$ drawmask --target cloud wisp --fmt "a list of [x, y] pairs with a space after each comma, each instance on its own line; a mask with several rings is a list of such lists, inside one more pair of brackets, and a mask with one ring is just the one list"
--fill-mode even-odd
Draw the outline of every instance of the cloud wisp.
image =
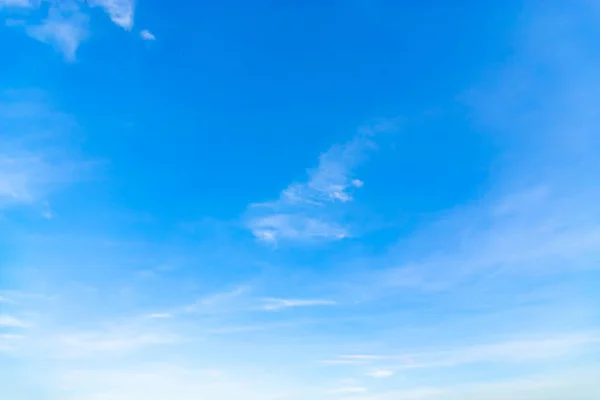
[[[478, 129], [488, 129], [494, 133], [489, 135], [511, 156], [504, 159], [490, 178], [490, 190], [480, 198], [441, 213], [439, 218], [421, 226], [407, 239], [401, 238], [379, 262], [390, 267], [379, 276], [381, 286], [423, 289], [429, 291], [452, 289], [474, 278], [484, 278], [549, 276], [599, 269], [600, 243], [600, 187], [599, 182], [589, 171], [600, 169], [598, 154], [600, 146], [596, 127], [600, 124], [599, 114], [592, 109], [600, 97], [600, 85], [594, 77], [600, 65], [600, 61], [592, 41], [582, 39], [578, 26], [591, 26], [597, 22], [592, 11], [584, 15], [574, 7], [567, 12], [549, 7], [530, 7], [528, 24], [521, 28], [515, 53], [495, 76], [466, 90], [463, 97], [472, 110]], [[537, 72], [542, 69], [548, 72], [542, 77]], [[553, 25], [558, 18], [566, 23]]]
[[[41, 213], [47, 216], [51, 215], [47, 201], [47, 196], [56, 189], [85, 177], [90, 166], [76, 157], [74, 152], [68, 150], [69, 137], [73, 132], [75, 124], [71, 117], [52, 108], [42, 92], [32, 91], [4, 91], [0, 97], [0, 211], [13, 206], [28, 205], [38, 207]], [[56, 144], [65, 144], [65, 148], [61, 150], [56, 149]]]
[[[34, 39], [50, 45], [64, 55], [65, 60], [69, 62], [75, 61], [78, 48], [90, 35], [90, 15], [87, 7], [98, 7], [104, 10], [113, 23], [128, 31], [132, 30], [134, 23], [134, 8], [135, 4], [133, 0], [99, 0], [84, 2], [73, 0], [49, 0], [48, 14], [40, 20], [38, 11], [43, 10], [41, 1], [17, 0], [0, 0], [0, 11], [4, 11], [9, 17], [14, 14], [19, 20], [8, 20], [7, 24], [16, 28], [23, 28], [27, 34]], [[146, 40], [153, 40], [153, 35], [146, 31], [142, 31], [141, 35]]]
[[[411, 231], [376, 233], [362, 241], [346, 241], [303, 258], [299, 251], [270, 252], [237, 236], [213, 259], [211, 251], [170, 231], [174, 208], [138, 195], [128, 201], [105, 204], [109, 208], [153, 203], [166, 210], [153, 229], [135, 228], [131, 222], [112, 239], [147, 240], [147, 248], [83, 247], [76, 238], [94, 225], [44, 220], [38, 225], [18, 220], [20, 209], [50, 208], [51, 194], [80, 177], [80, 167], [58, 137], [73, 126], [70, 117], [52, 111], [46, 102], [19, 94], [0, 102], [0, 212], [14, 218], [7, 226], [10, 237], [13, 224], [36, 238], [17, 236], [15, 268], [32, 263], [37, 271], [24, 273], [14, 289], [33, 292], [40, 287], [56, 295], [29, 301], [0, 290], [0, 350], [26, 369], [23, 382], [51, 397], [69, 400], [194, 399], [345, 399], [360, 400], [597, 399], [600, 344], [596, 297], [577, 303], [578, 291], [552, 291], [550, 298], [562, 307], [550, 307], [545, 297], [534, 305], [543, 310], [514, 306], [513, 297], [536, 298], [542, 284], [573, 283], [573, 290], [590, 275], [576, 273], [596, 269], [600, 246], [600, 185], [591, 171], [600, 170], [595, 132], [600, 120], [596, 108], [600, 85], [593, 79], [600, 65], [594, 57], [561, 57], [558, 67], [536, 53], [510, 68], [548, 71], [540, 87], [556, 78], [551, 91], [533, 95], [535, 107], [503, 115], [511, 130], [507, 152], [516, 156], [504, 165], [502, 176], [494, 176], [488, 196], [436, 215]], [[360, 235], [351, 221], [361, 195], [372, 181], [361, 167], [377, 142], [376, 134], [396, 129], [386, 122], [366, 129], [322, 154], [303, 180], [290, 184], [269, 202], [247, 206], [244, 222], [257, 241], [271, 244], [332, 242]], [[32, 31], [74, 59], [80, 39], [66, 40], [76, 34], [60, 24], [73, 25], [64, 9]], [[114, 0], [88, 0], [96, 7], [104, 9], [117, 26], [133, 29], [133, 2]], [[195, 255], [172, 271], [141, 277], [134, 272], [181, 252]], [[373, 301], [364, 301], [339, 280], [339, 269], [329, 270], [329, 262], [339, 262]], [[15, 396], [0, 385], [0, 399], [33, 397], [9, 378], [5, 380]], [[551, 50], [576, 48], [537, 37], [540, 43], [549, 42]], [[521, 86], [510, 73], [497, 86]], [[135, 174], [115, 185], [140, 184]], [[510, 95], [511, 102], [494, 105], [503, 113], [517, 96]], [[256, 252], [246, 258], [239, 255], [246, 245]], [[284, 265], [282, 274], [271, 274], [274, 265]], [[94, 220], [105, 230], [104, 213]], [[255, 254], [266, 268], [257, 272]], [[44, 233], [54, 239], [40, 246]], [[242, 279], [254, 286], [235, 286]], [[70, 289], [90, 283], [98, 287]], [[0, 368], [11, 374], [12, 364]], [[95, 198], [90, 207], [105, 203]], [[305, 271], [295, 265], [310, 264]]]
[[266, 310], [273, 311], [281, 310], [289, 308], [306, 307], [329, 306], [333, 306], [337, 304], [336, 302], [331, 300], [317, 299], [291, 299], [271, 298], [263, 299], [263, 304], [262, 309]]
[[70, 184], [90, 178], [94, 163], [82, 159], [78, 154], [77, 147], [72, 144], [77, 136], [77, 126], [73, 118], [67, 114], [54, 109], [44, 92], [32, 90], [13, 90], [0, 93], [0, 211], [17, 206], [28, 206], [38, 210], [44, 218], [52, 218], [53, 214], [49, 200], [52, 193]]
[[29, 36], [43, 43], [49, 44], [64, 55], [66, 61], [72, 62], [76, 60], [76, 52], [80, 45], [89, 35], [89, 17], [75, 8], [66, 9], [64, 8], [51, 8], [48, 17], [38, 25], [31, 25], [26, 27], [26, 31]]
[[390, 370], [382, 369], [377, 369], [366, 374], [369, 376], [373, 378], [380, 379], [388, 378], [394, 375], [394, 371]]
[[307, 171], [307, 180], [303, 182], [293, 183], [281, 192], [278, 199], [268, 202], [251, 204], [247, 211], [246, 225], [257, 239], [263, 242], [276, 244], [281, 241], [297, 242], [334, 241], [350, 237], [353, 233], [350, 227], [345, 224], [343, 214], [347, 204], [353, 201], [353, 193], [364, 186], [364, 182], [356, 176], [356, 170], [366, 157], [368, 152], [376, 148], [374, 135], [397, 130], [396, 120], [384, 120], [376, 124], [364, 127], [348, 142], [334, 146], [320, 156], [316, 167]]
[[113, 23], [127, 30], [131, 30], [134, 24], [134, 11], [135, 5], [134, 0], [90, 0], [90, 5], [93, 7], [97, 6], [103, 8], [110, 18]]
[[8, 315], [0, 315], [0, 327], [19, 328], [26, 328], [30, 326], [29, 324], [22, 320], [14, 316]]
[[[343, 355], [331, 360], [322, 361], [323, 364], [334, 365], [372, 366], [382, 363], [393, 364], [395, 369], [451, 368], [470, 364], [501, 363], [517, 364], [572, 357], [585, 353], [600, 353], [600, 334], [596, 332], [575, 332], [570, 334], [556, 335], [549, 334], [536, 339], [527, 338], [496, 343], [477, 345], [455, 348], [447, 350], [427, 351], [402, 355], [363, 354]], [[367, 373], [373, 377], [387, 377], [394, 373], [388, 368], [383, 368]]]

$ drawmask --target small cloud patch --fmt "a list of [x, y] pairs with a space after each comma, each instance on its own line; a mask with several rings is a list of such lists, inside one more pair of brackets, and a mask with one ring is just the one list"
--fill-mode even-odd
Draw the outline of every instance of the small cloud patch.
[[393, 375], [394, 373], [393, 371], [387, 370], [376, 370], [366, 374], [369, 376], [375, 378], [379, 378], [379, 379], [383, 378], [387, 378]]
[[140, 35], [143, 40], [150, 41], [155, 41], [156, 39], [156, 37], [150, 31], [146, 30], [142, 30], [140, 33]]

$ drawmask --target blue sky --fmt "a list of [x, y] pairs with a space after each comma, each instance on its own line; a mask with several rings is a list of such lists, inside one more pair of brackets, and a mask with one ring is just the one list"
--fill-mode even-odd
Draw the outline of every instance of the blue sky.
[[306, 399], [403, 400], [598, 399], [600, 371], [600, 195], [599, 70], [600, 7], [596, 1], [446, 1], [162, 2], [147, 0], [0, 0], [0, 47], [4, 56], [0, 69], [0, 397], [12, 400]]

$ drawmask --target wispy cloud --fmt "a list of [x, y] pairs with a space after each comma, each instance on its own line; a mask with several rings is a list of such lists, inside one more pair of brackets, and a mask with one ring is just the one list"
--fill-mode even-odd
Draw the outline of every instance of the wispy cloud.
[[304, 182], [291, 184], [281, 192], [278, 199], [270, 202], [253, 204], [247, 209], [247, 225], [256, 238], [264, 242], [276, 243], [283, 240], [300, 242], [318, 240], [322, 241], [343, 239], [352, 235], [350, 228], [345, 224], [343, 218], [336, 218], [343, 210], [344, 204], [352, 201], [354, 191], [364, 186], [364, 182], [356, 177], [356, 169], [364, 160], [368, 151], [375, 148], [374, 135], [397, 129], [397, 120], [384, 120], [375, 124], [361, 128], [357, 134], [348, 142], [334, 146], [320, 156], [316, 167], [307, 171], [308, 179]]
[[304, 307], [326, 306], [330, 306], [338, 304], [334, 301], [321, 299], [286, 299], [272, 298], [263, 299], [263, 309], [268, 310], [279, 310], [287, 308]]
[[129, 31], [134, 25], [134, 11], [135, 5], [134, 0], [90, 0], [90, 5], [102, 7], [108, 14], [111, 20], [116, 24]]
[[[225, 285], [224, 289], [215, 282], [240, 279], [239, 269], [222, 271], [233, 246], [214, 263], [192, 245], [200, 261], [161, 279], [133, 279], [124, 261], [114, 256], [115, 247], [92, 268], [77, 263], [76, 252], [84, 253], [83, 259], [93, 259], [101, 253], [78, 248], [79, 242], [61, 239], [58, 251], [67, 250], [61, 259], [74, 264], [45, 269], [44, 258], [52, 252], [21, 244], [38, 269], [30, 288], [39, 285], [59, 294], [55, 304], [43, 299], [26, 311], [12, 311], [21, 305], [2, 303], [11, 313], [1, 317], [0, 351], [10, 351], [19, 364], [26, 364], [25, 383], [49, 396], [68, 400], [240, 399], [466, 400], [490, 399], [549, 400], [594, 400], [599, 398], [597, 356], [600, 352], [599, 332], [585, 329], [598, 314], [577, 308], [552, 308], [544, 320], [569, 321], [556, 330], [540, 330], [540, 334], [529, 333], [512, 314], [494, 315], [492, 327], [480, 323], [491, 314], [486, 307], [491, 296], [501, 296], [498, 307], [504, 313], [510, 306], [512, 289], [530, 295], [540, 281], [515, 279], [513, 274], [543, 275], [553, 270], [568, 271], [596, 268], [599, 243], [598, 182], [591, 172], [598, 169], [596, 146], [566, 157], [556, 148], [571, 146], [568, 137], [592, 139], [597, 122], [594, 100], [586, 106], [594, 112], [579, 114], [588, 102], [574, 102], [567, 107], [545, 108], [542, 128], [516, 129], [519, 118], [509, 118], [520, 136], [544, 147], [544, 158], [529, 148], [494, 184], [486, 198], [452, 210], [388, 251], [369, 238], [365, 246], [385, 254], [367, 267], [358, 284], [375, 293], [376, 301], [352, 305], [354, 297], [330, 293], [298, 290], [295, 270], [279, 281], [264, 284], [271, 288], [280, 283], [276, 292]], [[273, 201], [248, 207], [246, 222], [257, 239], [270, 243], [337, 240], [357, 235], [346, 214], [351, 214], [353, 201], [370, 182], [359, 168], [376, 141], [374, 131], [392, 129], [384, 126], [360, 131], [354, 138], [325, 152], [303, 181], [289, 185]], [[19, 137], [32, 126], [44, 126], [43, 133], [64, 119], [48, 111], [42, 102], [27, 102], [28, 106], [0, 105], [0, 209], [25, 204], [44, 205], [53, 191], [76, 178], [69, 154], [56, 154], [45, 145], [55, 140]], [[61, 290], [71, 278], [103, 281], [104, 286], [90, 299]], [[558, 86], [595, 88], [576, 73], [599, 66], [585, 61], [586, 67], [567, 68], [569, 77]], [[494, 282], [510, 273], [507, 288], [478, 296], [473, 287], [485, 278]], [[355, 275], [355, 248], [341, 248], [332, 259], [341, 259], [346, 271]], [[326, 272], [310, 264], [313, 289], [340, 271]], [[319, 320], [319, 326], [302, 326], [293, 309], [312, 316], [306, 320]], [[426, 289], [451, 287], [450, 293], [408, 291], [404, 285]], [[568, 92], [554, 92], [539, 99], [574, 99]], [[40, 397], [18, 389], [9, 377], [5, 384], [19, 396]], [[112, 12], [120, 26], [129, 27], [127, 13]], [[209, 294], [197, 294], [194, 279], [211, 288]], [[461, 296], [468, 297], [469, 312], [455, 306]], [[285, 264], [288, 255], [259, 251]], [[596, 363], [588, 370], [578, 370], [573, 364]], [[351, 371], [361, 380], [339, 381]], [[528, 371], [556, 370], [546, 375], [528, 375]], [[329, 368], [313, 362], [333, 355], [342, 354], [324, 362]], [[383, 286], [392, 294], [383, 301], [379, 295]], [[567, 295], [552, 293], [562, 303], [572, 300]], [[327, 298], [338, 299], [344, 307], [319, 308], [337, 304]], [[317, 254], [317, 258], [329, 267], [329, 258]], [[559, 125], [563, 135], [547, 129]], [[374, 288], [365, 277], [378, 279]], [[284, 335], [274, 330], [291, 327]], [[509, 79], [501, 83], [508, 87], [515, 81]], [[506, 375], [505, 382], [494, 379]]]
[[251, 291], [250, 287], [246, 286], [241, 286], [234, 289], [207, 295], [199, 298], [191, 304], [181, 307], [176, 307], [170, 311], [153, 313], [148, 315], [149, 318], [158, 319], [163, 319], [176, 317], [185, 314], [222, 314], [231, 313], [250, 312], [258, 310], [275, 311], [291, 308], [333, 306], [338, 303], [334, 301], [325, 299], [314, 299], [260, 298], [247, 296]]
[[39, 25], [31, 25], [26, 28], [28, 35], [41, 42], [49, 44], [62, 53], [67, 61], [75, 61], [77, 50], [81, 42], [85, 40], [89, 35], [89, 18], [76, 7], [60, 7], [50, 9], [48, 17]]
[[20, 341], [24, 339], [24, 336], [20, 335], [12, 334], [7, 334], [3, 333], [5, 334], [0, 334], [0, 352], [5, 353], [13, 353], [18, 347]]
[[211, 294], [197, 299], [194, 303], [184, 307], [180, 311], [191, 313], [207, 313], [222, 312], [227, 309], [235, 308], [237, 304], [236, 301], [250, 290], [248, 286], [240, 286], [230, 290]]
[[[597, 225], [600, 215], [594, 206], [600, 197], [590, 190], [579, 192], [580, 196], [570, 197], [558, 193], [534, 200], [530, 199], [519, 205], [513, 204], [509, 213], [503, 197], [489, 204], [485, 201], [473, 207], [455, 212], [432, 226], [425, 228], [411, 239], [413, 243], [421, 243], [427, 248], [432, 245], [439, 249], [436, 253], [419, 254], [408, 252], [403, 242], [391, 251], [386, 262], [401, 264], [384, 271], [380, 277], [383, 286], [418, 287], [427, 290], [435, 290], [451, 288], [474, 276], [488, 275], [494, 273], [499, 276], [553, 274], [568, 271], [598, 269], [600, 265], [593, 261], [600, 248], [600, 230]], [[443, 240], [443, 245], [436, 246], [437, 240]], [[510, 198], [514, 198], [515, 193], [509, 193]]]
[[26, 328], [30, 326], [31, 325], [22, 320], [16, 317], [9, 315], [0, 315], [0, 327], [21, 328]]
[[[401, 241], [382, 262], [393, 266], [380, 277], [383, 285], [414, 287], [430, 290], [454, 288], [474, 277], [535, 276], [598, 269], [600, 252], [600, 183], [588, 171], [600, 169], [598, 154], [600, 147], [596, 128], [600, 123], [600, 116], [593, 108], [600, 98], [600, 85], [594, 77], [600, 65], [600, 61], [591, 39], [583, 39], [578, 27], [596, 24], [597, 18], [585, 1], [567, 11], [551, 6], [528, 9], [530, 21], [520, 31], [515, 53], [494, 78], [488, 79], [466, 91], [465, 101], [471, 106], [478, 125], [493, 132], [493, 138], [510, 157], [504, 158], [490, 175], [489, 191], [482, 197], [443, 213], [437, 221], [423, 225], [409, 238]], [[542, 76], [537, 73], [543, 69], [548, 72]]]
[[149, 315], [150, 318], [157, 319], [163, 319], [172, 318], [173, 316], [173, 314], [169, 313], [153, 313]]
[[600, 353], [600, 334], [596, 332], [579, 332], [563, 335], [549, 335], [535, 339], [527, 339], [513, 340], [497, 343], [468, 346], [446, 350], [430, 351], [400, 355], [344, 355], [332, 360], [327, 360], [325, 364], [336, 365], [371, 365], [383, 362], [388, 363], [398, 363], [397, 368], [409, 369], [418, 368], [432, 368], [453, 367], [461, 365], [480, 363], [516, 363], [533, 362], [558, 358], [575, 356], [584, 353]]
[[177, 336], [171, 334], [157, 333], [144, 333], [116, 332], [106, 331], [108, 332], [72, 333], [57, 335], [51, 345], [60, 350], [60, 354], [58, 351], [56, 356], [63, 357], [88, 357], [97, 354], [104, 355], [117, 353], [120, 354], [131, 351], [152, 346], [170, 344], [175, 343], [179, 340]]
[[[38, 313], [31, 313], [31, 323], [22, 320], [10, 315], [0, 316], [0, 327], [19, 328], [19, 340], [12, 340], [5, 344], [10, 345], [10, 351], [16, 356], [28, 360], [33, 363], [40, 361], [50, 361], [54, 363], [65, 362], [71, 362], [77, 359], [109, 359], [113, 357], [122, 357], [143, 350], [160, 348], [162, 346], [173, 346], [184, 340], [184, 336], [174, 330], [173, 326], [139, 318], [120, 319], [118, 318], [105, 320], [98, 318], [91, 318], [83, 323], [68, 317], [64, 311], [56, 310], [53, 306], [44, 317]], [[40, 304], [35, 301], [31, 304]]]
[[252, 301], [245, 296], [251, 289], [247, 286], [239, 286], [232, 289], [206, 294], [187, 304], [145, 314], [143, 318], [148, 319], [161, 320], [176, 319], [183, 316], [200, 315], [208, 316], [209, 315], [221, 315], [228, 314], [250, 309], [249, 302]]
[[[113, 23], [129, 31], [134, 26], [134, 12], [135, 4], [133, 0], [90, 0], [86, 2], [74, 0], [50, 0], [44, 1], [22, 0], [0, 0], [0, 8], [9, 13], [14, 10], [19, 20], [8, 19], [7, 25], [17, 28], [24, 28], [26, 33], [31, 37], [41, 42], [49, 44], [64, 55], [66, 61], [76, 61], [76, 54], [80, 44], [90, 36], [88, 6], [102, 8], [108, 15]], [[38, 10], [44, 10], [41, 3], [50, 3], [46, 17], [40, 22]], [[145, 40], [154, 40], [154, 36], [145, 29], [141, 34]]]
[[43, 93], [35, 91], [8, 91], [0, 94], [0, 128], [3, 134], [0, 138], [0, 210], [11, 206], [26, 204], [39, 206], [42, 214], [51, 213], [46, 202], [46, 195], [61, 186], [81, 178], [87, 174], [88, 167], [66, 149], [56, 150], [54, 144], [58, 143], [67, 144], [74, 125], [72, 118], [65, 114], [53, 110]]
[[370, 395], [352, 396], [353, 400], [475, 400], [480, 399], [501, 400], [505, 399], [518, 400], [561, 400], [567, 398], [575, 398], [583, 400], [595, 400], [600, 394], [600, 389], [595, 378], [599, 372], [598, 368], [592, 367], [576, 368], [566, 373], [529, 374], [518, 378], [492, 379], [465, 383], [445, 384], [447, 385], [412, 386], [398, 390], [384, 390]]
[[379, 370], [375, 370], [368, 373], [367, 374], [368, 376], [379, 379], [383, 378], [387, 378], [392, 376], [394, 375], [394, 371], [390, 370], [386, 370], [380, 369]]
[[152, 41], [156, 40], [156, 38], [154, 34], [147, 30], [142, 30], [140, 33], [141, 38], [148, 41]]
[[272, 214], [254, 218], [248, 224], [255, 237], [261, 241], [271, 243], [276, 243], [282, 239], [294, 241], [327, 240], [338, 240], [346, 238], [350, 236], [349, 229], [333, 222], [308, 216], [305, 214], [291, 214]]

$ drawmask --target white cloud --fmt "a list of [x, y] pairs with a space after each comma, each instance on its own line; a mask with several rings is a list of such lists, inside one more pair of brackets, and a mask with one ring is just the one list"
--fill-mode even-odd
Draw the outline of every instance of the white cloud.
[[141, 35], [142, 39], [152, 41], [156, 40], [155, 36], [150, 32], [147, 30], [143, 30], [140, 33], [140, 37]]
[[31, 325], [22, 320], [16, 317], [9, 315], [0, 315], [0, 327], [19, 328], [26, 328], [30, 326]]
[[[75, 160], [67, 149], [71, 147], [64, 140], [69, 137], [74, 125], [72, 118], [51, 108], [42, 93], [29, 91], [12, 91], [0, 93], [0, 152], [0, 210], [13, 206], [27, 204], [40, 208], [40, 214], [52, 213], [44, 197], [59, 187], [75, 180], [77, 175], [83, 176], [86, 166]], [[65, 146], [57, 151], [58, 144]]]
[[[9, 12], [13, 10], [18, 11], [18, 19], [7, 18], [7, 25], [24, 29], [29, 36], [41, 42], [49, 44], [62, 53], [67, 61], [74, 61], [80, 44], [90, 36], [88, 6], [102, 8], [109, 16], [112, 22], [129, 31], [134, 25], [134, 0], [89, 0], [85, 5], [83, 1], [73, 0], [48, 0], [44, 1], [24, 0], [0, 0], [0, 9], [5, 9]], [[46, 17], [40, 23], [38, 10], [46, 10], [41, 5], [46, 2], [51, 3]], [[140, 33], [145, 40], [154, 40], [154, 36], [149, 31], [145, 30]]]
[[77, 10], [64, 11], [64, 9], [58, 8], [50, 9], [48, 17], [39, 25], [28, 26], [26, 30], [29, 36], [41, 42], [49, 44], [62, 53], [67, 61], [75, 61], [77, 50], [81, 42], [85, 40], [89, 35], [88, 28], [88, 17]]
[[247, 226], [256, 238], [265, 242], [276, 243], [281, 240], [301, 242], [306, 241], [340, 240], [351, 236], [351, 232], [339, 215], [343, 205], [352, 201], [354, 190], [363, 187], [363, 181], [355, 177], [355, 170], [364, 159], [368, 150], [375, 147], [371, 135], [396, 130], [396, 120], [389, 120], [360, 129], [358, 134], [347, 143], [335, 145], [320, 156], [316, 167], [307, 171], [308, 179], [304, 182], [291, 184], [281, 192], [277, 200], [265, 203], [253, 204], [247, 210]]
[[364, 183], [364, 182], [358, 179], [353, 179], [351, 183], [354, 187], [359, 188], [363, 187]]
[[308, 171], [309, 180], [304, 183], [294, 183], [282, 192], [279, 201], [291, 204], [300, 204], [320, 205], [333, 202], [346, 202], [352, 200], [351, 187], [356, 186], [357, 179], [352, 178], [353, 171], [364, 156], [364, 152], [373, 145], [369, 137], [358, 136], [349, 142], [342, 145], [336, 145], [320, 156], [317, 167]]
[[[532, 17], [525, 26], [520, 26], [516, 53], [495, 78], [489, 77], [470, 92], [473, 114], [478, 119], [477, 130], [484, 124], [494, 136], [493, 141], [500, 144], [498, 162], [491, 170], [485, 186], [491, 189], [480, 198], [440, 211], [436, 220], [430, 220], [400, 239], [386, 254], [362, 261], [365, 274], [354, 274], [356, 290], [372, 298], [391, 294], [400, 289], [418, 289], [426, 293], [441, 292], [461, 288], [453, 297], [463, 299], [469, 295], [474, 285], [503, 288], [493, 295], [512, 299], [508, 292], [521, 290], [521, 285], [534, 285], [535, 279], [569, 273], [582, 273], [600, 269], [600, 181], [588, 171], [600, 170], [600, 142], [596, 127], [600, 125], [600, 116], [593, 106], [600, 101], [600, 83], [595, 77], [600, 61], [591, 40], [583, 40], [577, 27], [596, 23], [592, 14], [571, 9], [567, 13], [548, 5], [527, 13]], [[501, 281], [517, 278], [516, 285], [502, 286]], [[382, 274], [373, 273], [373, 264], [384, 270]], [[550, 21], [566, 21], [558, 27]], [[471, 296], [471, 305], [481, 297]], [[538, 74], [540, 70], [548, 71], [543, 77]]]
[[150, 314], [149, 317], [155, 319], [167, 319], [172, 317], [173, 315], [170, 313], [152, 313], [154, 314]]
[[350, 235], [349, 231], [345, 228], [334, 223], [321, 219], [300, 214], [293, 214], [272, 214], [252, 219], [248, 224], [256, 238], [265, 242], [276, 243], [281, 239], [300, 241], [316, 239], [331, 240], [337, 240], [346, 238]]
[[90, 0], [90, 5], [102, 7], [109, 15], [110, 19], [116, 24], [129, 31], [133, 27], [134, 21], [134, 9], [135, 7], [134, 0]]
[[335, 305], [337, 303], [331, 300], [315, 299], [287, 299], [270, 298], [266, 299], [263, 299], [264, 304], [263, 309], [268, 310], [279, 310], [287, 308], [302, 307], [329, 306]]
[[192, 313], [209, 313], [222, 312], [227, 309], [236, 308], [236, 304], [234, 304], [238, 298], [248, 292], [250, 289], [246, 286], [241, 286], [230, 290], [213, 294], [197, 299], [196, 302], [183, 308], [183, 312]]
[[366, 374], [369, 376], [375, 378], [387, 378], [392, 376], [393, 374], [394, 376], [394, 372], [390, 370], [375, 370], [368, 373]]

